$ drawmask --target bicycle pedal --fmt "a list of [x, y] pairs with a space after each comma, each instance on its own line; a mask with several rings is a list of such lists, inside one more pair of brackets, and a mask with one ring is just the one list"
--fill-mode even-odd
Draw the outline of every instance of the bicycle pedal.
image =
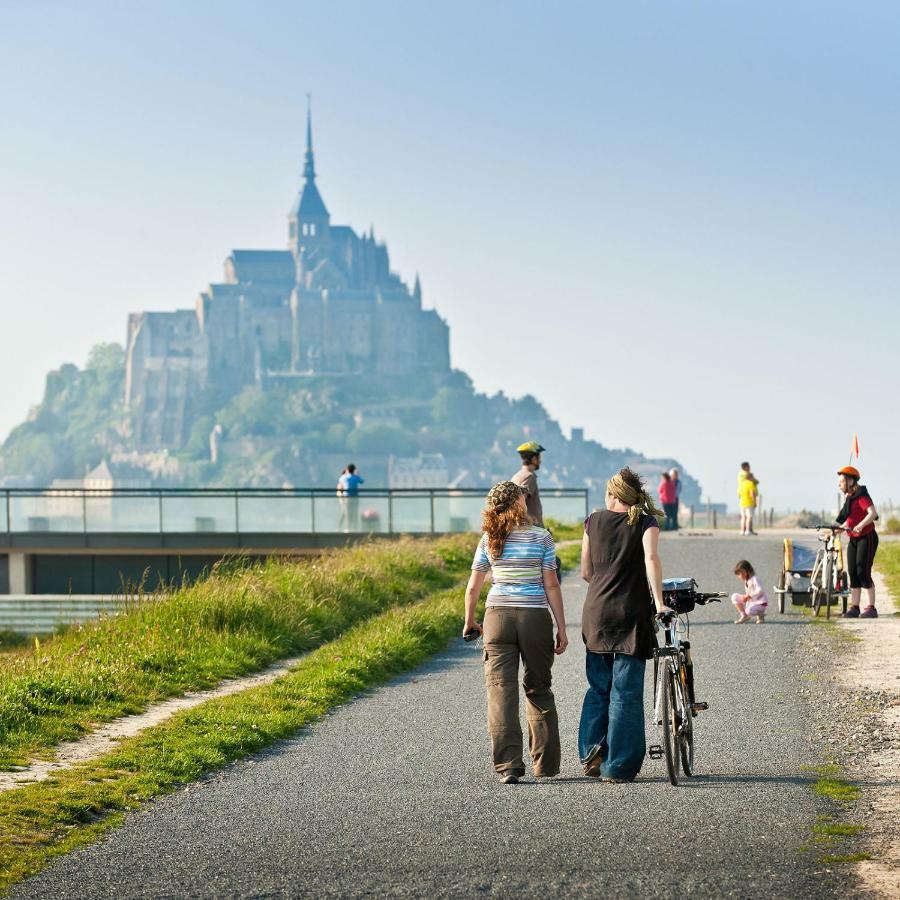
[[691, 709], [692, 715], [696, 716], [697, 712], [708, 710], [710, 705], [706, 702], [696, 702], [691, 705]]
[[658, 745], [650, 745], [648, 749], [648, 754], [651, 759], [661, 759], [663, 755], [663, 750], [662, 746], [657, 744]]

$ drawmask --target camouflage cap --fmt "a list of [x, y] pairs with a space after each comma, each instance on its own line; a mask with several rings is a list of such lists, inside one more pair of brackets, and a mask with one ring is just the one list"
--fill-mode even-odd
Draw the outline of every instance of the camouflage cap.
[[493, 486], [490, 490], [487, 496], [487, 505], [489, 509], [498, 510], [502, 511], [511, 507], [524, 494], [521, 488], [515, 483], [511, 481], [504, 481]]
[[528, 453], [532, 454], [544, 452], [546, 449], [538, 442], [534, 440], [523, 443], [517, 447], [517, 452], [522, 453]]

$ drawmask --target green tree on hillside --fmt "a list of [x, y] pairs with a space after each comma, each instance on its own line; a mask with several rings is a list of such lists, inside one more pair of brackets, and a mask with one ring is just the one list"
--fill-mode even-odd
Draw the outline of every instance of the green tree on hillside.
[[39, 484], [48, 484], [54, 477], [80, 475], [98, 463], [111, 448], [121, 441], [125, 430], [124, 397], [125, 353], [120, 344], [99, 344], [91, 350], [84, 370], [68, 362], [47, 375], [43, 400], [31, 412], [27, 421], [13, 429], [0, 450], [0, 470], [6, 476], [30, 478]]
[[361, 426], [350, 433], [346, 443], [348, 450], [353, 453], [382, 454], [392, 454], [402, 456], [414, 455], [417, 451], [416, 442], [404, 431], [394, 426], [378, 424]]

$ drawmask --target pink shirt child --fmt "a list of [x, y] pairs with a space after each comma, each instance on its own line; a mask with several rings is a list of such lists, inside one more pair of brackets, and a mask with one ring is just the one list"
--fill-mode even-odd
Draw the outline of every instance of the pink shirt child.
[[742, 616], [765, 616], [768, 605], [767, 594], [755, 574], [754, 575], [745, 581], [745, 594], [749, 599], [745, 600], [743, 594], [732, 594], [732, 601]]

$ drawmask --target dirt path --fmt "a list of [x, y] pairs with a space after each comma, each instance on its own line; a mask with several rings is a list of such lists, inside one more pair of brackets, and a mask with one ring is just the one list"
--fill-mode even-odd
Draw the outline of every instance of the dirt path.
[[209, 700], [226, 696], [269, 683], [285, 674], [304, 657], [293, 657], [276, 664], [254, 675], [224, 681], [212, 689], [188, 693], [153, 705], [141, 713], [120, 718], [101, 726], [81, 739], [59, 745], [52, 760], [36, 760], [28, 766], [9, 772], [0, 772], [0, 793], [32, 783], [42, 781], [61, 771], [94, 759], [114, 749], [116, 742], [124, 738], [135, 736], [146, 729], [162, 723], [178, 712], [195, 707]]
[[900, 618], [891, 614], [896, 611], [883, 577], [877, 571], [874, 575], [880, 617], [876, 620], [841, 620], [839, 626], [857, 638], [838, 668], [838, 682], [865, 705], [866, 715], [859, 732], [853, 735], [860, 779], [863, 783], [859, 807], [866, 824], [866, 835], [872, 859], [857, 863], [857, 873], [863, 886], [877, 897], [900, 898], [900, 832], [897, 825], [900, 820]]

